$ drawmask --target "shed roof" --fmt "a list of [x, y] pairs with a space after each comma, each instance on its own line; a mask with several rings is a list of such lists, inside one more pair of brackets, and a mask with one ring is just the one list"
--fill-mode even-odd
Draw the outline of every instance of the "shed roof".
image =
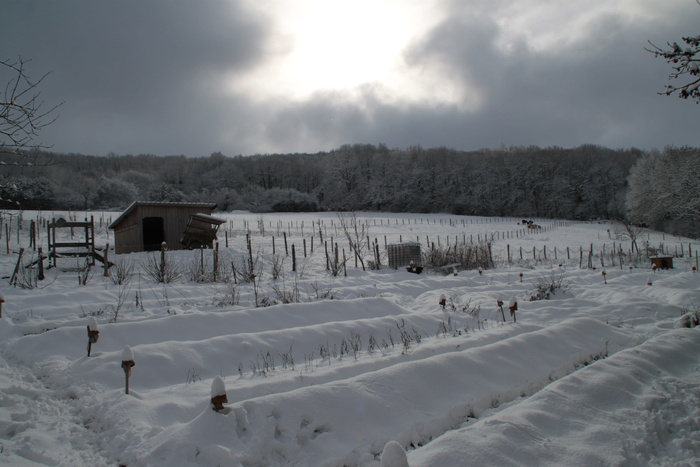
[[120, 223], [134, 210], [139, 206], [148, 207], [155, 207], [176, 208], [180, 207], [195, 208], [207, 208], [213, 210], [218, 206], [214, 203], [199, 203], [177, 202], [161, 202], [139, 201], [135, 201], [118, 217], [109, 225], [109, 229], [113, 229]]

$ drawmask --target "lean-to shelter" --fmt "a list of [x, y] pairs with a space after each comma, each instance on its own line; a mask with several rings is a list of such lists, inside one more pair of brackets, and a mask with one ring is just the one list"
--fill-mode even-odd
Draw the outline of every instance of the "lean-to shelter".
[[[217, 227], [226, 221], [210, 216], [217, 205], [213, 203], [161, 202], [135, 201], [108, 227], [114, 231], [115, 247], [115, 252], [119, 254], [135, 252], [160, 250], [164, 241], [169, 250], [185, 249], [193, 246], [181, 243], [184, 234], [192, 218], [208, 221], [215, 235]], [[207, 241], [203, 242], [198, 246], [211, 248], [214, 240], [210, 237]]]

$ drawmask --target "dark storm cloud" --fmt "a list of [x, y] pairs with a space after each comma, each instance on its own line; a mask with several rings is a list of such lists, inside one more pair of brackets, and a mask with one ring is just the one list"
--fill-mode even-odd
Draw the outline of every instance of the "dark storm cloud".
[[427, 147], [442, 145], [463, 149], [509, 145], [572, 146], [589, 143], [617, 147], [653, 148], [668, 145], [700, 145], [697, 106], [689, 101], [656, 95], [665, 85], [671, 68], [644, 50], [648, 40], [671, 41], [696, 32], [700, 8], [660, 12], [659, 23], [636, 23], [621, 15], [601, 15], [590, 22], [581, 38], [538, 51], [517, 36], [510, 49], [504, 50], [496, 44], [504, 32], [493, 18], [484, 13], [471, 15], [455, 14], [436, 26], [425, 38], [406, 50], [406, 63], [415, 68], [440, 70], [445, 82], [435, 82], [435, 86], [459, 84], [464, 91], [466, 102], [475, 96], [481, 104], [474, 109], [428, 102], [398, 106], [383, 104], [369, 86], [364, 92], [365, 101], [360, 105], [339, 96], [318, 95], [315, 100], [282, 110], [269, 135], [298, 149], [315, 136], [329, 147], [355, 142], [385, 143], [397, 147], [419, 144]]
[[[587, 143], [618, 147], [658, 148], [668, 144], [700, 146], [699, 107], [690, 102], [656, 95], [666, 85], [670, 67], [643, 50], [649, 40], [661, 45], [696, 33], [700, 10], [696, 3], [665, 2], [645, 20], [632, 20], [628, 12], [589, 14], [583, 29], [560, 35], [560, 43], [536, 48], [530, 39], [505, 29], [498, 15], [513, 2], [507, 0], [454, 2], [444, 19], [405, 48], [403, 59], [407, 73], [436, 95], [407, 100], [386, 98], [388, 83], [368, 83], [355, 90], [327, 90], [302, 100], [257, 93], [250, 85], [237, 87], [235, 81], [255, 67], [284, 56], [285, 49], [269, 45], [279, 39], [272, 19], [244, 7], [243, 0], [187, 2], [173, 0], [69, 1], [8, 0], [3, 3], [4, 28], [0, 29], [0, 57], [31, 59], [30, 70], [36, 76], [53, 71], [41, 87], [48, 104], [64, 101], [59, 120], [41, 133], [41, 140], [61, 152], [206, 155], [217, 150], [231, 155], [265, 152], [312, 152], [334, 148], [346, 143], [383, 143], [395, 147], [443, 145], [465, 150], [504, 145], [574, 146]], [[457, 89], [462, 102], [437, 97], [442, 89]], [[553, 31], [566, 30], [568, 23], [539, 25]]]
[[231, 2], [220, 1], [190, 2], [153, 1], [73, 1], [51, 2], [21, 0], [5, 2], [3, 9], [6, 22], [11, 26], [0, 29], [0, 57], [31, 59], [30, 68], [37, 74], [53, 71], [42, 86], [43, 97], [64, 101], [59, 121], [41, 135], [44, 140], [57, 142], [57, 149], [83, 151], [98, 148], [105, 151], [128, 152], [190, 152], [197, 154], [207, 146], [202, 141], [216, 139], [213, 131], [219, 123], [217, 105], [221, 98], [221, 80], [224, 75], [245, 69], [260, 60], [267, 31], [264, 21]]

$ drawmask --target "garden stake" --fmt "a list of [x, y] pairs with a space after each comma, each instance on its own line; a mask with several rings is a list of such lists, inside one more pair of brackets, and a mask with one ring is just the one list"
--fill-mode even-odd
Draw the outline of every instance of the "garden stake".
[[122, 354], [122, 361], [121, 365], [123, 370], [125, 374], [125, 393], [129, 395], [129, 380], [131, 373], [131, 369], [135, 364], [132, 349], [128, 345], [123, 348]]

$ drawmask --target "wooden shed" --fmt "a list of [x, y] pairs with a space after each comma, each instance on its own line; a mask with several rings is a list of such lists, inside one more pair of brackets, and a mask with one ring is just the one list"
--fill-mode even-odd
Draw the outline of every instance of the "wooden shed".
[[658, 269], [673, 269], [673, 257], [669, 255], [660, 255], [658, 256], [650, 257], [651, 263], [653, 268]]
[[[114, 231], [115, 245], [115, 252], [119, 254], [135, 252], [160, 250], [161, 244], [165, 241], [169, 250], [183, 249], [187, 246], [179, 243], [192, 215], [200, 214], [209, 217], [217, 205], [212, 203], [154, 202], [135, 201], [108, 227]], [[203, 247], [213, 247], [210, 243]], [[226, 222], [220, 219], [221, 223]]]

